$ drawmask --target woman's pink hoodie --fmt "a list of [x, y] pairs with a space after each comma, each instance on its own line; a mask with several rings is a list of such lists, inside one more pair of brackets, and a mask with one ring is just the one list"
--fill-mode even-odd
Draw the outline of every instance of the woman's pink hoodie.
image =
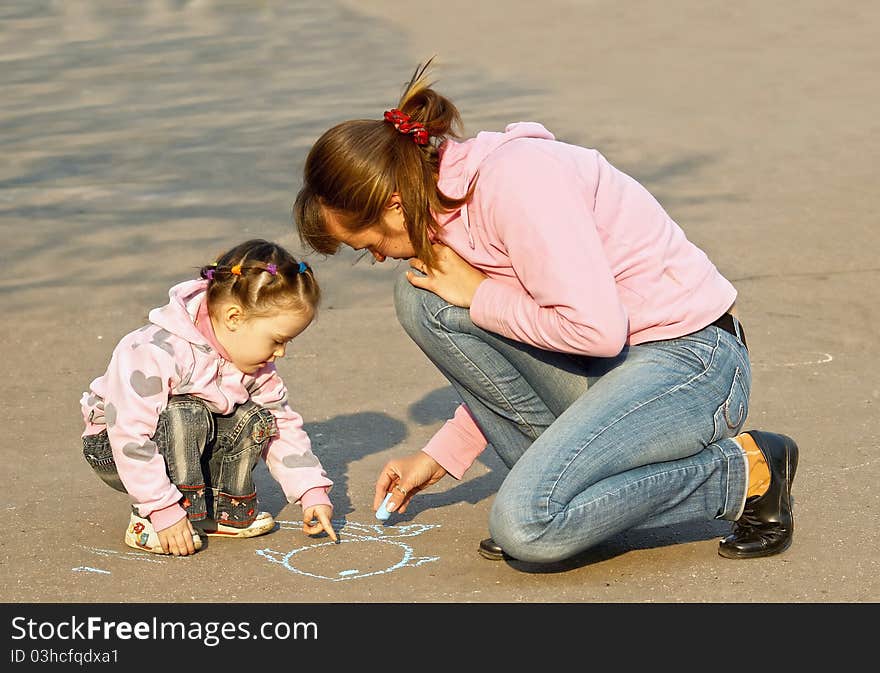
[[[615, 357], [625, 346], [678, 337], [702, 329], [723, 314], [734, 302], [737, 292], [702, 251], [692, 243], [644, 186], [610, 164], [598, 151], [560, 142], [539, 123], [524, 122], [507, 125], [504, 133], [484, 132], [464, 142], [447, 141], [442, 150], [438, 187], [454, 198], [465, 194], [472, 180], [478, 178], [472, 200], [459, 210], [435, 216], [440, 226], [437, 237], [487, 276], [472, 299], [469, 316], [482, 328], [543, 349], [599, 357]], [[486, 446], [486, 440], [463, 404], [423, 449], [458, 479]]]

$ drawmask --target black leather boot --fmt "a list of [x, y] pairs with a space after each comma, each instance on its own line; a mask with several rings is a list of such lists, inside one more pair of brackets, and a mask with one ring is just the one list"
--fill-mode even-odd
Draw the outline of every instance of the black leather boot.
[[794, 526], [791, 498], [791, 488], [798, 462], [798, 448], [794, 440], [784, 435], [760, 431], [748, 431], [763, 454], [768, 464], [771, 476], [771, 482], [767, 491], [762, 496], [753, 496], [746, 501], [742, 516], [734, 523], [733, 533], [720, 541], [718, 551], [721, 556], [734, 559], [754, 558], [778, 554], [789, 548], [792, 542]]
[[506, 558], [506, 556], [501, 547], [491, 538], [486, 538], [480, 542], [479, 549], [480, 555], [490, 560], [502, 560]]

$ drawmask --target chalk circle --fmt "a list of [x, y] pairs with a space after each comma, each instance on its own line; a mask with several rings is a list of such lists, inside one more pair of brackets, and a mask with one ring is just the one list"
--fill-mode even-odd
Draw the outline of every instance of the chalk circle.
[[[414, 537], [439, 526], [435, 524], [408, 524], [397, 526], [388, 526], [381, 524], [363, 524], [352, 521], [334, 520], [333, 524], [340, 536], [339, 543], [319, 539], [311, 543], [290, 548], [283, 544], [285, 537], [275, 538], [273, 546], [255, 551], [260, 556], [272, 563], [280, 565], [290, 572], [319, 579], [334, 581], [357, 579], [385, 574], [407, 567], [413, 567], [439, 560], [437, 556], [418, 556], [411, 545]], [[292, 529], [301, 525], [294, 522], [278, 520], [281, 529]]]
[[356, 579], [389, 573], [401, 568], [415, 566], [438, 560], [438, 557], [417, 557], [410, 545], [400, 540], [365, 537], [349, 537], [340, 540], [339, 544], [328, 542], [302, 547], [285, 552], [272, 549], [262, 549], [255, 552], [269, 561], [280, 564], [290, 572], [315, 578], [333, 581]]
[[827, 364], [832, 362], [834, 358], [830, 353], [818, 352], [806, 352], [787, 355], [783, 361], [779, 362], [771, 362], [753, 361], [752, 367], [754, 369], [792, 368], [814, 366]]

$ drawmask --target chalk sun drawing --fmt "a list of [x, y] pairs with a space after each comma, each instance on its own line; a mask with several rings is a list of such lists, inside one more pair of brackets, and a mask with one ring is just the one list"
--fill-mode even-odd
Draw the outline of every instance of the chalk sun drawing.
[[[342, 520], [333, 520], [334, 527], [340, 532], [340, 544], [359, 545], [383, 545], [385, 551], [389, 553], [393, 562], [377, 568], [362, 570], [355, 568], [350, 568], [339, 571], [334, 575], [305, 570], [308, 565], [315, 565], [316, 556], [336, 544], [328, 540], [306, 545], [287, 551], [281, 551], [270, 548], [260, 549], [255, 552], [270, 562], [279, 564], [291, 572], [319, 579], [334, 581], [342, 581], [357, 579], [389, 573], [404, 567], [413, 567], [439, 560], [436, 556], [416, 556], [412, 547], [401, 539], [413, 537], [440, 526], [436, 524], [408, 524], [396, 526], [388, 526], [381, 524], [363, 524]], [[277, 521], [282, 529], [301, 529], [301, 522]]]

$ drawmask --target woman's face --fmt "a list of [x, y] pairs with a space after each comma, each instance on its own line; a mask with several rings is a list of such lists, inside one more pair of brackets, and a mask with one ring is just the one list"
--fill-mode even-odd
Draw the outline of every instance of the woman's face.
[[338, 241], [356, 250], [367, 250], [379, 262], [384, 262], [386, 258], [399, 259], [408, 259], [415, 256], [415, 251], [405, 227], [403, 213], [398, 196], [393, 195], [379, 223], [371, 227], [355, 232], [346, 230], [337, 215], [329, 209], [322, 207], [322, 212], [328, 233]]

